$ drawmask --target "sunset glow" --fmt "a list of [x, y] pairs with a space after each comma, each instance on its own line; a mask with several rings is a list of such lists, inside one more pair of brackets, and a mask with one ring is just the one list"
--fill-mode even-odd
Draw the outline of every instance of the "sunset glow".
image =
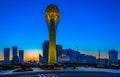
[[[24, 61], [34, 60], [38, 61], [39, 59], [39, 54], [43, 55], [42, 54], [42, 50], [34, 49], [30, 49], [32, 50], [25, 50], [24, 53]], [[0, 54], [0, 60], [4, 60], [4, 55], [2, 54]], [[12, 60], [12, 51], [9, 52], [11, 52], [10, 56], [10, 60]]]

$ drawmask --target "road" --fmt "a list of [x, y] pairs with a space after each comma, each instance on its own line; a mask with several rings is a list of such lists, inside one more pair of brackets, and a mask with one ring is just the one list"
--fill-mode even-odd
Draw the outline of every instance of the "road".
[[7, 76], [10, 77], [120, 77], [120, 74], [116, 74], [102, 73], [96, 73], [82, 72], [78, 72], [74, 73], [76, 72], [73, 73], [69, 72], [71, 73], [67, 72], [69, 73], [45, 73], [31, 74], [24, 75], [14, 76]]

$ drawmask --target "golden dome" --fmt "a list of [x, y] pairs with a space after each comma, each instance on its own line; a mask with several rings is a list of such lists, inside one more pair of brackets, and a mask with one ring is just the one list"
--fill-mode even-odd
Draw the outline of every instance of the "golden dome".
[[56, 5], [52, 4], [50, 5], [48, 5], [47, 9], [46, 7], [46, 11], [47, 15], [49, 13], [54, 13], [59, 14], [59, 9]]

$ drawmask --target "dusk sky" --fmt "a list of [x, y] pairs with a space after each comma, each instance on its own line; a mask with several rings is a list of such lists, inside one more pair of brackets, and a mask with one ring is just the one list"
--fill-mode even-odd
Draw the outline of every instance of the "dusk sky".
[[8, 47], [12, 49], [12, 46], [18, 46], [19, 49], [23, 49], [25, 50], [25, 54], [27, 58], [29, 57], [34, 58], [32, 57], [38, 58], [38, 53], [42, 53], [42, 43], [49, 38], [48, 35], [48, 30], [44, 17], [46, 7], [50, 4], [55, 4], [60, 8], [61, 14], [61, 19], [58, 25], [56, 39], [56, 43], [62, 45], [64, 49], [69, 48], [76, 50], [78, 46], [80, 52], [83, 53], [91, 55], [97, 55], [100, 48], [101, 52], [101, 53], [103, 57], [107, 57], [108, 55], [108, 50], [113, 49], [117, 50], [120, 57], [120, 0], [0, 0], [0, 59], [3, 59], [3, 48], [4, 48]]

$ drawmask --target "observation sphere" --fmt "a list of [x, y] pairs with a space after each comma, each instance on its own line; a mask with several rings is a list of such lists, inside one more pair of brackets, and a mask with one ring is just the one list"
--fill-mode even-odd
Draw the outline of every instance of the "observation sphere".
[[59, 9], [56, 5], [52, 4], [50, 6], [49, 4], [47, 8], [46, 9], [46, 14], [50, 15], [51, 14], [58, 15], [59, 13]]

